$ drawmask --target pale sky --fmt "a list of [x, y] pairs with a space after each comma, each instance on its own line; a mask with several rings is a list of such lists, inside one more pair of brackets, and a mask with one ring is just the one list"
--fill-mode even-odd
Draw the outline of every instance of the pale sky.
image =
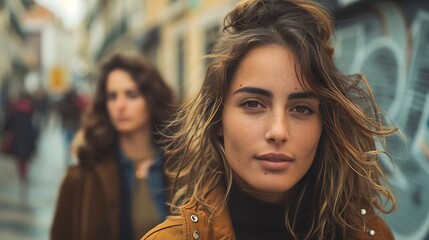
[[66, 28], [75, 28], [79, 24], [83, 17], [86, 11], [84, 8], [83, 0], [34, 0], [39, 4], [45, 7], [51, 11], [59, 18], [62, 20]]

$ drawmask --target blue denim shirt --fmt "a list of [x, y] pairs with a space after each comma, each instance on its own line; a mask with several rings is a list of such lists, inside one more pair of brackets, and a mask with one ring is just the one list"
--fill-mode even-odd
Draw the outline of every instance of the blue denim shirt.
[[[136, 183], [134, 166], [131, 160], [127, 158], [119, 147], [117, 148], [119, 177], [120, 183], [120, 195], [121, 193], [120, 201], [122, 211], [120, 216], [121, 220], [121, 239], [132, 239], [131, 209], [131, 200], [132, 192]], [[167, 198], [166, 181], [163, 169], [163, 164], [165, 159], [163, 154], [158, 150], [155, 157], [155, 161], [149, 169], [148, 182], [150, 195], [153, 200], [162, 221], [166, 218], [168, 211], [166, 203]]]

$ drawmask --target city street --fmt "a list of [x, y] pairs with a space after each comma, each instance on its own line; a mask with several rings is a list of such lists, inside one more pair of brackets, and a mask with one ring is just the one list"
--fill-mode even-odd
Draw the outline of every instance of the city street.
[[59, 125], [52, 118], [41, 132], [38, 144], [38, 149], [37, 153], [30, 163], [29, 172], [29, 181], [27, 185], [21, 185], [18, 178], [17, 171], [14, 160], [9, 157], [4, 155], [0, 155], [0, 239], [9, 240], [44, 240], [49, 239], [49, 232], [52, 220], [59, 185], [65, 172], [64, 155], [65, 157], [65, 149]]

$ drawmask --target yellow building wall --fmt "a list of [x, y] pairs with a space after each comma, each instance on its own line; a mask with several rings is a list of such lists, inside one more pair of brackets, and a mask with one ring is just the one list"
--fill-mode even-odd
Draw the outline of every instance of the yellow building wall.
[[185, 40], [184, 53], [184, 86], [182, 86], [185, 95], [191, 94], [198, 90], [203, 78], [205, 67], [205, 62], [204, 58], [206, 49], [205, 44], [206, 38], [205, 33], [206, 29], [216, 24], [222, 26], [224, 16], [239, 1], [235, 0], [201, 0], [194, 5], [190, 4], [191, 0], [179, 0], [174, 4], [170, 3], [170, 0], [164, 0], [154, 1], [150, 0], [146, 2], [145, 8], [148, 28], [158, 25], [161, 29], [161, 34], [156, 64], [169, 84], [179, 91], [179, 79], [178, 40], [182, 35]]

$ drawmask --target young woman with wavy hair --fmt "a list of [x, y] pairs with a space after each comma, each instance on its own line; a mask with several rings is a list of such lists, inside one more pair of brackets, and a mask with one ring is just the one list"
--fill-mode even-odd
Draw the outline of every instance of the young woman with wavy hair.
[[103, 62], [100, 69], [100, 75], [92, 107], [85, 118], [81, 131], [78, 136], [83, 138], [83, 142], [77, 145], [78, 165], [69, 168], [61, 186], [50, 239], [125, 239], [135, 239], [163, 220], [169, 211], [165, 203], [167, 196], [165, 175], [163, 171], [164, 155], [159, 144], [161, 136], [158, 131], [172, 114], [173, 100], [173, 93], [165, 82], [156, 68], [142, 57], [137, 55], [114, 54]]
[[393, 239], [392, 232], [378, 215], [379, 211], [386, 213], [391, 211], [395, 205], [394, 195], [382, 184], [387, 181], [380, 163], [380, 155], [389, 154], [375, 145], [383, 146], [384, 138], [398, 131], [395, 127], [385, 125], [367, 81], [361, 74], [344, 75], [336, 68], [333, 58], [334, 50], [329, 41], [333, 33], [331, 17], [328, 11], [319, 4], [303, 0], [246, 0], [239, 3], [226, 17], [222, 35], [209, 56], [210, 60], [201, 89], [196, 96], [183, 106], [172, 126], [180, 130], [170, 136], [167, 150], [166, 173], [172, 181], [173, 196], [171, 200], [172, 215], [165, 221], [147, 233], [142, 239], [325, 239]]

